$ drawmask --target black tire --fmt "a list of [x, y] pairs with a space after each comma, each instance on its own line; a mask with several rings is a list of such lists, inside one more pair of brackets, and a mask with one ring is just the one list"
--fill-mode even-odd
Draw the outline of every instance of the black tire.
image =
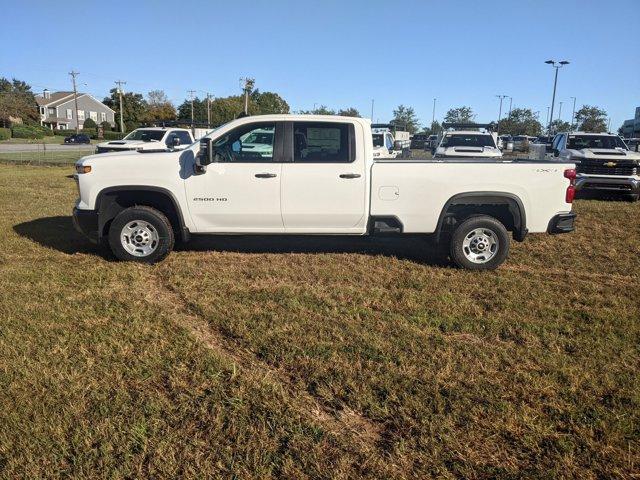
[[639, 200], [640, 196], [639, 194], [630, 194], [626, 196], [626, 200], [630, 202], [635, 202]]
[[[147, 206], [135, 206], [126, 209], [119, 213], [111, 223], [108, 236], [110, 249], [118, 259], [125, 261], [132, 261], [151, 264], [162, 260], [173, 250], [175, 240], [173, 229], [168, 219], [162, 212]], [[142, 235], [138, 237], [141, 241], [141, 248], [137, 248], [132, 234], [130, 243], [120, 239], [125, 227], [138, 224], [135, 222], [140, 222], [139, 228]], [[123, 245], [129, 243], [129, 250], [135, 250], [137, 254], [132, 253]]]
[[[471, 217], [460, 223], [455, 229], [450, 241], [450, 257], [458, 267], [471, 270], [494, 270], [504, 262], [508, 255], [510, 242], [508, 232], [502, 223], [493, 217], [484, 215]], [[481, 235], [473, 235], [474, 231], [485, 230]], [[474, 247], [469, 246], [464, 243], [468, 239], [468, 243], [476, 242]], [[476, 256], [476, 261], [470, 258]]]

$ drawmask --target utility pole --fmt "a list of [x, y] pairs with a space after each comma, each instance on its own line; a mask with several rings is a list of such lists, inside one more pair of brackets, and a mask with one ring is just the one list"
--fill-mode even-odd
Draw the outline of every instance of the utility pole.
[[72, 79], [74, 95], [75, 111], [76, 127], [76, 134], [78, 134], [80, 129], [79, 127], [78, 108], [77, 97], [76, 76], [80, 73], [73, 70], [68, 74], [72, 77]]
[[244, 114], [248, 116], [249, 94], [252, 91], [255, 84], [255, 79], [246, 77], [244, 78], [240, 78], [240, 82], [244, 81], [244, 88], [243, 86], [244, 94]]
[[191, 108], [191, 127], [193, 130], [194, 124], [194, 98], [195, 90], [189, 90], [188, 93], [189, 93]]
[[210, 128], [211, 120], [210, 109], [211, 103], [211, 99], [212, 95], [211, 94], [207, 92], [206, 94], [207, 102], [207, 127]]
[[123, 92], [122, 85], [126, 84], [126, 82], [124, 81], [118, 80], [114, 82], [118, 87], [117, 89], [119, 96], [120, 130], [122, 134], [123, 132], [124, 134], [123, 111]]
[[548, 126], [548, 130], [550, 130], [551, 123], [553, 122], [553, 116], [555, 101], [558, 73], [559, 69], [566, 65], [571, 63], [565, 60], [558, 62], [552, 60], [548, 60], [544, 62], [554, 67], [555, 68], [555, 72], [553, 92], [551, 109]]
[[512, 104], [512, 100], [514, 99], [510, 96], [509, 95], [510, 100], [509, 109], [508, 118], [511, 118]]
[[432, 127], [435, 122], [435, 118], [436, 100], [438, 99], [434, 98], [433, 101], [432, 118], [432, 125], [431, 123]]
[[576, 97], [569, 97], [573, 99], [573, 105], [571, 121], [571, 129], [574, 130], [574, 123], [575, 113], [576, 101]]
[[371, 102], [371, 120], [373, 123], [374, 107], [374, 99], [372, 99]]
[[496, 132], [497, 136], [499, 133], [499, 124], [501, 119], [501, 115], [503, 99], [509, 97], [506, 95], [495, 95], [496, 97], [500, 99], [499, 114]]

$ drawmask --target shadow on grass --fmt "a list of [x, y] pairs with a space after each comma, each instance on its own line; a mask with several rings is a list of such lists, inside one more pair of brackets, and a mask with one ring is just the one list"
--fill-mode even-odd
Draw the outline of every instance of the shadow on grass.
[[[328, 253], [332, 254], [353, 253], [391, 256], [420, 263], [436, 265], [449, 265], [447, 259], [428, 238], [418, 236], [390, 237], [271, 235], [230, 235], [208, 236], [194, 235], [190, 242], [175, 246], [178, 251], [215, 251], [245, 253], [272, 253], [276, 254], [295, 253]], [[83, 253], [100, 255], [108, 259], [113, 259], [107, 250], [91, 243], [74, 229], [71, 216], [58, 216], [37, 219], [13, 226], [14, 231], [20, 235], [38, 243], [43, 246], [54, 249], [66, 254]]]
[[57, 216], [41, 218], [13, 226], [14, 231], [21, 236], [25, 237], [43, 246], [54, 249], [67, 254], [82, 253], [92, 253], [97, 254], [101, 253], [101, 249], [90, 242], [74, 229], [71, 216]]

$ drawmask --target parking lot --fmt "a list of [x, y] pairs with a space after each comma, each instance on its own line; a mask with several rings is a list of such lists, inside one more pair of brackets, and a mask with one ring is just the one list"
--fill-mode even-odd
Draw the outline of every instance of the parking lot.
[[152, 266], [118, 262], [74, 232], [69, 214], [77, 193], [69, 167], [0, 164], [0, 377], [0, 471], [5, 478], [92, 477], [92, 471], [110, 472], [113, 477], [138, 477], [343, 478], [514, 478], [518, 477], [633, 478], [639, 467], [640, 386], [637, 373], [639, 364], [640, 203], [581, 199], [573, 205], [578, 215], [577, 231], [567, 236], [532, 236], [523, 244], [513, 242], [510, 262], [494, 272], [477, 273], [454, 269], [423, 240], [256, 237], [234, 237], [200, 240], [171, 254], [165, 262]]

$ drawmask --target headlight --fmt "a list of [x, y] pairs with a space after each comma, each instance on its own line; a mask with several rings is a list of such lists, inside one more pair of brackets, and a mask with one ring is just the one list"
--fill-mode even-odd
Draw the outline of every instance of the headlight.
[[79, 174], [85, 174], [91, 172], [91, 166], [85, 165], [76, 164], [76, 172]]

